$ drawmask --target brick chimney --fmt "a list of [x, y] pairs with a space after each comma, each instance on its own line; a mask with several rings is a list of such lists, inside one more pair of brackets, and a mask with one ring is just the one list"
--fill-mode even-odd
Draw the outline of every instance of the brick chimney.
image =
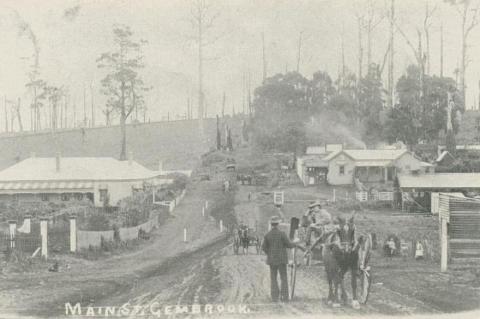
[[56, 162], [56, 172], [60, 172], [61, 166], [61, 157], [60, 153], [56, 153], [55, 164]]

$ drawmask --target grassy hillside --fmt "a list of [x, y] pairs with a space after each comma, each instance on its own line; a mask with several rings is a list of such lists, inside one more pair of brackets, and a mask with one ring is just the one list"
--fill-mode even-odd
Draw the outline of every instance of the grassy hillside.
[[[127, 150], [132, 152], [135, 160], [151, 169], [157, 169], [159, 160], [163, 160], [166, 168], [184, 169], [192, 167], [201, 154], [207, 151], [215, 145], [215, 120], [209, 118], [205, 123], [205, 136], [199, 133], [198, 120], [184, 121], [160, 122], [146, 124], [128, 125], [127, 130]], [[120, 126], [85, 129], [84, 135], [80, 129], [57, 132], [55, 136], [51, 133], [29, 134], [13, 137], [0, 137], [0, 169], [4, 169], [17, 161], [29, 157], [33, 151], [39, 157], [54, 156], [58, 149], [63, 156], [109, 156], [118, 158], [120, 151]]]

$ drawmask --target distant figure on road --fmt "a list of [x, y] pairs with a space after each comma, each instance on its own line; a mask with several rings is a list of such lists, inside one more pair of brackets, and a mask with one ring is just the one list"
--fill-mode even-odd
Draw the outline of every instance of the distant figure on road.
[[[262, 245], [262, 249], [267, 256], [267, 263], [270, 267], [271, 287], [271, 297], [273, 302], [278, 302], [280, 296], [281, 302], [288, 302], [289, 298], [287, 272], [287, 262], [288, 264], [287, 248], [293, 248], [297, 245], [291, 242], [285, 233], [277, 228], [281, 220], [279, 216], [273, 216], [270, 221], [271, 229], [265, 236]], [[279, 291], [277, 276], [280, 272], [281, 286], [281, 291]]]

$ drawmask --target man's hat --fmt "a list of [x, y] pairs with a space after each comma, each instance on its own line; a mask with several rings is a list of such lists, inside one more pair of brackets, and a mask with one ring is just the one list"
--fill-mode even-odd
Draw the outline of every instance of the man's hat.
[[278, 216], [272, 216], [270, 220], [270, 223], [273, 224], [279, 224], [281, 222], [281, 218]]
[[319, 206], [321, 208], [322, 205], [320, 201], [318, 201], [318, 200], [314, 202], [309, 205], [310, 210], [311, 209], [317, 206]]

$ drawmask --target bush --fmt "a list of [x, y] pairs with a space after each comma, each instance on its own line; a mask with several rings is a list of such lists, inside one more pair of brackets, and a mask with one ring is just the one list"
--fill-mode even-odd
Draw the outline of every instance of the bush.
[[111, 229], [109, 219], [103, 214], [95, 214], [90, 216], [89, 216], [87, 221], [88, 229], [88, 230], [93, 231], [102, 231], [109, 230]]

